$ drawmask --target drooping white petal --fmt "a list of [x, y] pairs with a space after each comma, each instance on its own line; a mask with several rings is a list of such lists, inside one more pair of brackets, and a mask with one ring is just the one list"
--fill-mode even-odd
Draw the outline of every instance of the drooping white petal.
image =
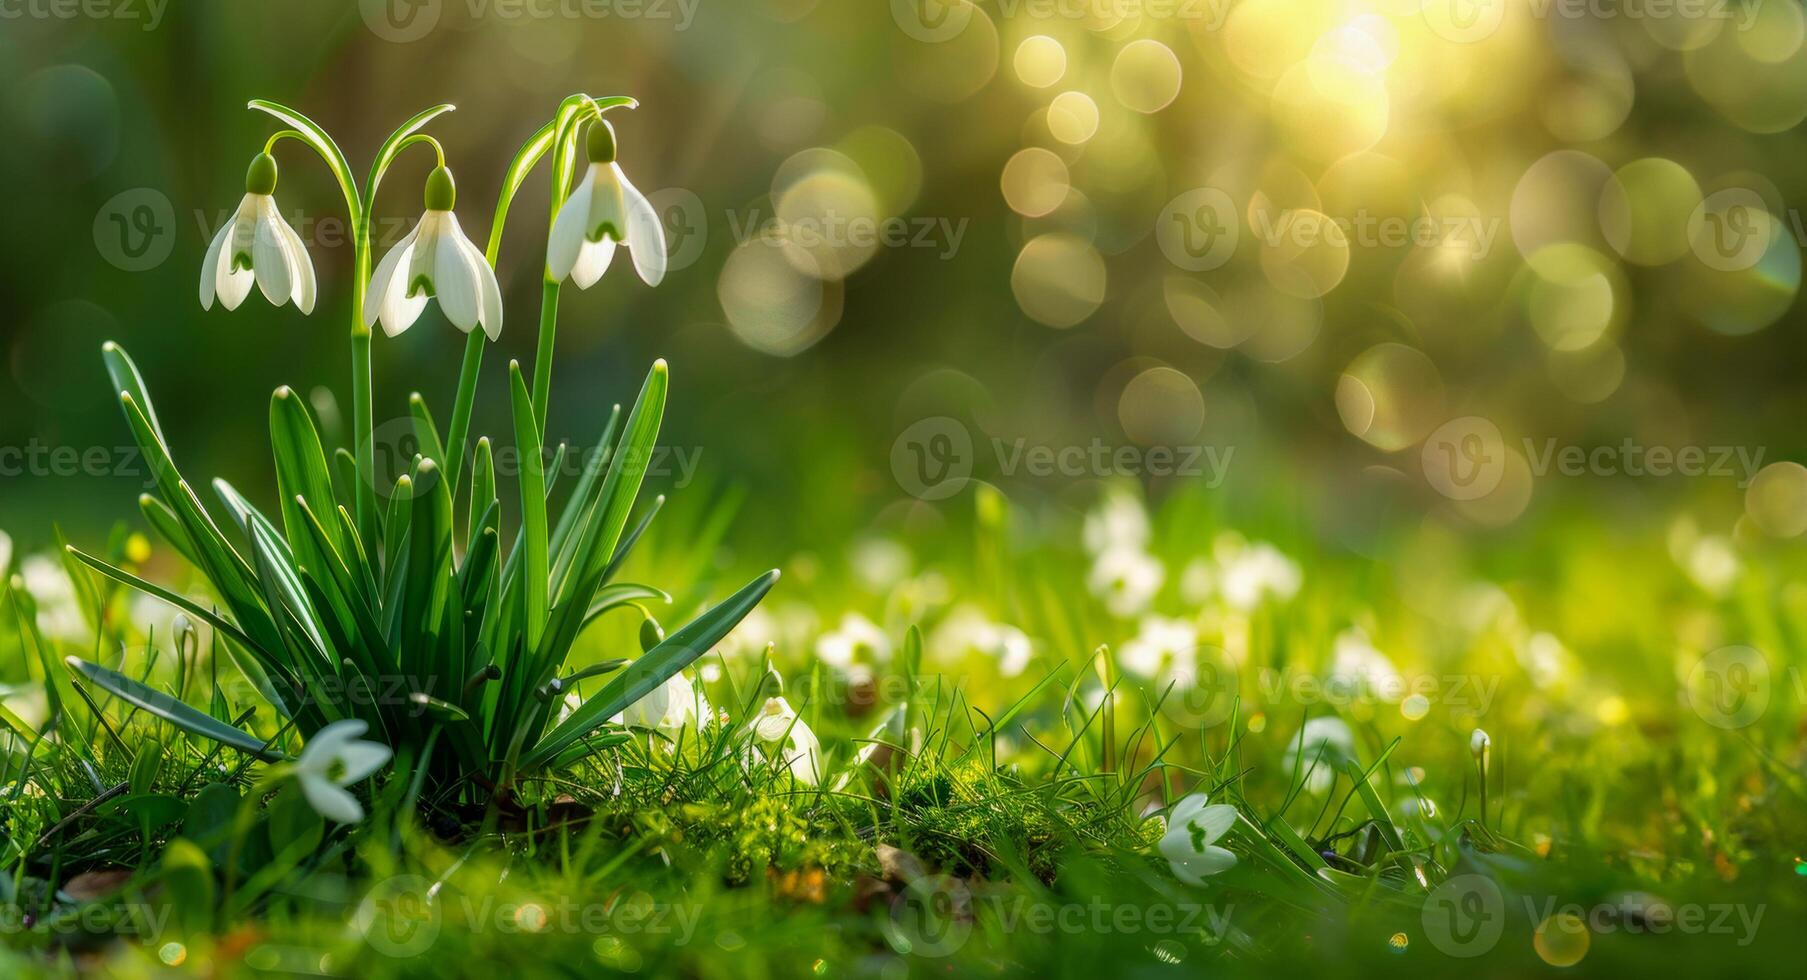
[[626, 243], [637, 272], [645, 283], [652, 286], [658, 285], [666, 272], [667, 258], [663, 223], [645, 196], [628, 181], [617, 165], [613, 164], [626, 210]]
[[357, 719], [345, 719], [327, 725], [314, 734], [304, 746], [300, 764], [304, 768], [325, 764], [340, 756], [346, 746], [363, 735], [368, 729], [367, 722]]
[[570, 276], [578, 261], [589, 230], [588, 222], [594, 182], [588, 172], [585, 177], [560, 208], [549, 235], [547, 265], [548, 271], [554, 280], [561, 281]]
[[598, 242], [582, 241], [575, 267], [570, 270], [570, 278], [581, 289], [587, 289], [600, 279], [609, 266], [615, 253], [617, 246], [614, 240], [606, 238]]
[[305, 775], [300, 778], [301, 788], [310, 805], [323, 816], [341, 823], [357, 823], [364, 818], [364, 810], [356, 798], [347, 790], [320, 776]]
[[230, 259], [224, 252], [224, 246], [231, 232], [234, 223], [229, 221], [220, 227], [212, 239], [202, 264], [199, 295], [204, 311], [212, 308], [221, 275], [221, 263]]
[[312, 313], [317, 295], [317, 283], [311, 259], [299, 235], [278, 212], [275, 217], [275, 223], [284, 252], [289, 261], [292, 280], [294, 284], [292, 297], [297, 307], [304, 315]]
[[820, 779], [820, 742], [809, 727], [799, 720], [786, 747], [785, 763], [792, 774], [799, 782], [809, 785], [816, 785]]
[[254, 195], [256, 212], [252, 242], [252, 268], [259, 287], [266, 299], [274, 305], [280, 305], [289, 301], [292, 297], [294, 286], [288, 259], [283, 250], [280, 233], [274, 225], [281, 220], [271, 195]]
[[391, 749], [376, 742], [360, 740], [346, 744], [339, 753], [339, 761], [343, 769], [338, 775], [338, 781], [343, 785], [359, 781], [371, 775], [387, 764], [393, 754]]
[[494, 342], [499, 339], [503, 321], [502, 293], [493, 269], [484, 255], [469, 238], [460, 233], [455, 237], [459, 247], [463, 252], [472, 271], [478, 292], [479, 315], [478, 320], [490, 341]]
[[406, 296], [407, 282], [404, 273], [412, 267], [412, 259], [421, 231], [421, 224], [417, 224], [378, 264], [369, 284], [364, 303], [363, 320], [366, 327], [375, 325], [380, 319], [387, 335], [396, 336], [412, 324], [426, 302], [424, 295], [412, 301]]
[[1209, 846], [1201, 853], [1189, 855], [1182, 860], [1169, 859], [1170, 867], [1176, 877], [1188, 884], [1199, 886], [1206, 884], [1205, 878], [1228, 870], [1236, 865], [1238, 859], [1234, 853], [1218, 846]]
[[441, 309], [452, 324], [468, 334], [478, 323], [480, 303], [477, 275], [466, 254], [460, 246], [462, 237], [454, 215], [448, 212], [441, 219], [440, 230], [433, 243], [432, 283]]
[[249, 269], [237, 266], [229, 255], [223, 256], [217, 270], [215, 288], [221, 305], [229, 311], [237, 308], [248, 295], [255, 281], [254, 273]]

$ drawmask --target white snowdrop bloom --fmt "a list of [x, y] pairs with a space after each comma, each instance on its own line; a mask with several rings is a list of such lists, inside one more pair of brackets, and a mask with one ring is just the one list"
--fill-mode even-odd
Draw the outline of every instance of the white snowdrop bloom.
[[560, 208], [549, 234], [547, 269], [555, 281], [570, 279], [585, 290], [599, 280], [610, 264], [617, 246], [627, 247], [639, 277], [648, 285], [658, 286], [668, 266], [663, 223], [646, 197], [630, 182], [616, 161], [616, 140], [611, 124], [600, 118], [590, 125], [586, 144], [589, 166], [576, 187]]
[[840, 670], [846, 670], [862, 655], [877, 663], [887, 662], [892, 652], [891, 642], [882, 629], [870, 620], [857, 613], [849, 612], [844, 615], [837, 629], [818, 638], [816, 644], [816, 655], [824, 662]]
[[1393, 663], [1386, 655], [1374, 646], [1363, 631], [1351, 628], [1340, 633], [1333, 642], [1333, 654], [1329, 680], [1334, 689], [1344, 694], [1359, 697], [1370, 697], [1396, 703], [1402, 699], [1405, 682]]
[[1190, 885], [1203, 886], [1206, 877], [1227, 871], [1238, 862], [1235, 854], [1216, 844], [1234, 826], [1237, 814], [1232, 805], [1208, 805], [1207, 794], [1197, 793], [1186, 797], [1174, 805], [1158, 848], [1176, 877]]
[[[581, 707], [583, 700], [576, 691], [571, 691], [562, 698], [559, 711], [554, 725], [562, 724]], [[620, 717], [618, 714], [617, 723]]]
[[1165, 569], [1157, 559], [1139, 550], [1113, 549], [1098, 555], [1088, 575], [1088, 586], [1112, 614], [1121, 618], [1133, 617], [1145, 611], [1158, 593], [1165, 578]]
[[[763, 651], [769, 644], [780, 640], [780, 622], [763, 604], [754, 608], [717, 644], [716, 652], [725, 657], [730, 657]], [[704, 677], [708, 681], [714, 678]]]
[[227, 310], [233, 310], [246, 298], [254, 281], [268, 301], [279, 306], [291, 300], [304, 315], [312, 312], [317, 296], [315, 272], [300, 237], [278, 211], [273, 197], [277, 176], [275, 160], [266, 152], [255, 157], [246, 175], [246, 193], [233, 216], [215, 234], [204, 257], [198, 293], [203, 309], [211, 309], [216, 297]]
[[1117, 489], [1107, 494], [1097, 507], [1087, 514], [1084, 521], [1083, 538], [1085, 549], [1094, 556], [1118, 549], [1145, 550], [1150, 540], [1151, 534], [1150, 523], [1145, 509], [1139, 498], [1127, 490]]
[[357, 823], [365, 817], [363, 806], [346, 788], [374, 773], [389, 761], [393, 754], [390, 748], [377, 742], [360, 739], [369, 728], [364, 720], [348, 719], [330, 724], [316, 733], [306, 744], [299, 759], [294, 763], [293, 770], [310, 805], [323, 816], [341, 823]]
[[1296, 596], [1302, 581], [1300, 567], [1271, 544], [1257, 542], [1235, 552], [1226, 559], [1220, 559], [1218, 586], [1227, 605], [1242, 611], [1251, 610], [1266, 597], [1285, 602]]
[[765, 746], [771, 762], [785, 766], [799, 782], [815, 786], [821, 778], [820, 742], [783, 696], [768, 698], [751, 725], [753, 737]]
[[54, 558], [42, 554], [28, 556], [21, 561], [19, 571], [26, 591], [38, 605], [37, 625], [47, 638], [70, 642], [81, 642], [89, 638], [90, 630], [73, 583], [63, 565]]
[[0, 531], [0, 581], [10, 574], [10, 567], [13, 550], [13, 541], [4, 531]]
[[962, 605], [954, 610], [937, 628], [931, 638], [931, 647], [952, 658], [976, 651], [993, 659], [1002, 675], [1012, 677], [1020, 675], [1033, 659], [1033, 643], [1025, 633], [1014, 626], [995, 622], [976, 606]]
[[1136, 636], [1122, 645], [1118, 657], [1118, 663], [1124, 671], [1145, 680], [1158, 678], [1178, 667], [1185, 676], [1191, 677], [1197, 654], [1197, 629], [1192, 622], [1152, 615], [1142, 618]]
[[1704, 535], [1694, 542], [1687, 555], [1685, 570], [1691, 580], [1704, 591], [1715, 596], [1722, 596], [1728, 593], [1737, 578], [1740, 565], [1731, 541], [1723, 536]]
[[1328, 790], [1333, 783], [1342, 764], [1355, 758], [1354, 736], [1346, 723], [1336, 716], [1327, 715], [1309, 719], [1302, 728], [1302, 736], [1297, 735], [1290, 741], [1284, 763], [1289, 776], [1295, 769], [1302, 774], [1309, 772], [1305, 784], [1309, 792], [1320, 794]]
[[480, 325], [492, 342], [498, 339], [503, 321], [502, 299], [496, 276], [481, 251], [464, 235], [454, 214], [455, 188], [450, 171], [440, 165], [429, 175], [425, 192], [425, 209], [418, 223], [376, 266], [365, 296], [362, 315], [366, 327], [381, 323], [385, 334], [393, 338], [413, 325], [430, 298], [436, 299], [449, 322], [467, 334]]
[[672, 734], [684, 728], [703, 728], [713, 716], [713, 710], [700, 690], [696, 689], [681, 671], [674, 674], [662, 684], [649, 692], [617, 716], [617, 722], [627, 726]]
[[884, 592], [902, 582], [911, 572], [912, 557], [908, 549], [899, 542], [886, 538], [869, 538], [854, 544], [850, 554], [852, 570], [863, 586], [874, 592]]

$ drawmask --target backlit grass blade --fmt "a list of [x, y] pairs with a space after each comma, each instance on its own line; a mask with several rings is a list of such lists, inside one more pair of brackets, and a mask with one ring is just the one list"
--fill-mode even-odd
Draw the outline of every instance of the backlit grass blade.
[[641, 698], [719, 643], [763, 598], [780, 577], [774, 569], [758, 577], [730, 597], [697, 617], [623, 670], [600, 692], [588, 700], [529, 751], [520, 763], [523, 771], [531, 771], [558, 757], [574, 743]]
[[218, 720], [165, 693], [158, 691], [107, 668], [71, 656], [64, 659], [69, 668], [110, 694], [138, 707], [186, 731], [221, 743], [268, 761], [278, 761], [283, 757], [266, 749], [263, 741], [243, 731]]
[[538, 650], [548, 617], [549, 549], [540, 427], [518, 362], [510, 362], [509, 375], [519, 464], [523, 541], [525, 621], [526, 643], [529, 649]]
[[[271, 399], [269, 420], [278, 487], [284, 524], [291, 546], [298, 549], [311, 544], [297, 497], [316, 513], [327, 513], [336, 505], [330, 469], [316, 426], [299, 398], [287, 386], [277, 389]], [[334, 551], [344, 551], [344, 543], [336, 526], [323, 528]]]
[[[195, 602], [138, 577], [72, 546], [67, 549], [69, 554], [87, 566], [119, 582], [176, 607], [247, 647], [257, 649], [258, 645], [235, 625], [209, 611]], [[268, 651], [260, 651], [266, 656], [270, 655]]]

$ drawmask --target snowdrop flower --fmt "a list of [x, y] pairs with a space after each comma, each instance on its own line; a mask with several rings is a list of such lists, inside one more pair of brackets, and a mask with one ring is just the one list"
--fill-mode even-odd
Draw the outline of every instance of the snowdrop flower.
[[89, 627], [73, 584], [64, 566], [54, 558], [42, 554], [29, 556], [22, 560], [19, 571], [26, 591], [38, 605], [37, 625], [46, 637], [71, 642], [81, 642], [89, 638]]
[[852, 612], [845, 614], [837, 630], [819, 637], [816, 644], [816, 652], [819, 659], [838, 669], [845, 670], [851, 666], [858, 654], [865, 653], [878, 662], [886, 662], [891, 654], [891, 642], [884, 632], [873, 622], [860, 614]]
[[1285, 765], [1289, 774], [1296, 769], [1299, 773], [1310, 773], [1306, 777], [1306, 788], [1313, 793], [1324, 793], [1333, 784], [1342, 763], [1355, 759], [1354, 737], [1346, 723], [1336, 716], [1328, 715], [1308, 720], [1303, 727], [1302, 736], [1295, 736], [1287, 755]]
[[556, 282], [569, 278], [585, 290], [599, 280], [610, 264], [618, 244], [628, 248], [638, 276], [648, 285], [657, 286], [666, 272], [667, 254], [662, 222], [644, 195], [629, 182], [616, 160], [616, 140], [611, 124], [600, 118], [590, 125], [586, 142], [589, 167], [559, 211], [551, 229], [548, 247], [548, 272]]
[[1339, 634], [1333, 642], [1333, 660], [1329, 680], [1333, 689], [1350, 696], [1369, 697], [1396, 703], [1402, 699], [1405, 682], [1391, 660], [1373, 645], [1360, 629], [1349, 629]]
[[292, 770], [311, 806], [323, 816], [341, 823], [357, 823], [365, 817], [362, 805], [345, 787], [369, 776], [387, 763], [393, 754], [390, 748], [379, 743], [359, 739], [369, 728], [364, 720], [348, 719], [329, 724], [308, 741]]
[[211, 309], [216, 296], [227, 310], [234, 310], [249, 293], [254, 280], [268, 301], [279, 306], [292, 300], [303, 314], [312, 313], [318, 289], [312, 264], [300, 238], [278, 211], [273, 196], [278, 174], [273, 156], [260, 152], [249, 167], [246, 179], [246, 193], [233, 217], [215, 233], [204, 258], [200, 281], [200, 300], [204, 309]]
[[1207, 805], [1207, 794], [1199, 793], [1188, 796], [1173, 806], [1167, 828], [1158, 846], [1160, 854], [1168, 860], [1173, 873], [1182, 881], [1195, 886], [1205, 885], [1204, 879], [1232, 868], [1237, 862], [1236, 854], [1216, 844], [1234, 824], [1238, 815], [1232, 805]]
[[771, 751], [782, 753], [773, 760], [785, 765], [799, 782], [809, 785], [816, 785], [820, 779], [820, 743], [811, 729], [797, 714], [783, 696], [768, 698], [751, 727], [754, 737]]
[[434, 168], [426, 183], [424, 212], [418, 223], [377, 265], [365, 295], [362, 317], [367, 328], [380, 321], [385, 333], [393, 338], [413, 325], [430, 297], [436, 298], [446, 318], [465, 334], [480, 325], [493, 343], [499, 336], [503, 321], [502, 299], [496, 276], [481, 251], [464, 235], [454, 213], [455, 187], [450, 171], [442, 165]]
[[649, 692], [617, 716], [616, 722], [631, 727], [673, 733], [685, 727], [703, 728], [713, 716], [713, 711], [703, 694], [681, 672], [674, 674], [663, 684]]
[[1007, 677], [1019, 676], [1033, 659], [1033, 643], [1024, 632], [1013, 626], [992, 621], [976, 607], [968, 605], [957, 609], [936, 629], [933, 646], [956, 655], [977, 651], [995, 659], [1000, 673]]
[[13, 541], [4, 531], [0, 531], [0, 579], [4, 579], [8, 575], [13, 551]]
[[1096, 509], [1087, 514], [1084, 522], [1083, 537], [1086, 550], [1094, 556], [1119, 549], [1144, 550], [1150, 539], [1150, 524], [1145, 510], [1140, 500], [1130, 492], [1118, 489], [1109, 493]]
[[1157, 616], [1147, 616], [1142, 619], [1136, 637], [1123, 644], [1117, 660], [1124, 671], [1144, 679], [1154, 679], [1176, 667], [1190, 669], [1196, 659], [1197, 631], [1191, 622]]
[[1157, 559], [1139, 550], [1118, 548], [1106, 551], [1097, 557], [1088, 576], [1088, 588], [1103, 601], [1106, 607], [1113, 615], [1124, 618], [1132, 617], [1144, 611], [1159, 591], [1165, 576], [1165, 570]]

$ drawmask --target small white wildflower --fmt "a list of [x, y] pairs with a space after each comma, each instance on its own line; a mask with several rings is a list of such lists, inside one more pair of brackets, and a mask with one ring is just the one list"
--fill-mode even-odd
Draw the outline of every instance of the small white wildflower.
[[369, 729], [365, 720], [347, 719], [330, 724], [316, 733], [307, 743], [292, 770], [311, 806], [323, 816], [341, 823], [357, 823], [365, 817], [360, 801], [345, 788], [369, 776], [388, 763], [393, 754], [388, 746], [359, 738]]
[[663, 224], [650, 202], [627, 178], [616, 160], [617, 145], [611, 123], [599, 118], [590, 124], [586, 144], [589, 165], [578, 185], [561, 206], [550, 231], [548, 247], [548, 270], [555, 282], [569, 278], [584, 290], [598, 281], [609, 266], [617, 246], [627, 247], [638, 275], [647, 285], [658, 286], [666, 271], [667, 258]]
[[1118, 549], [1104, 552], [1097, 557], [1088, 576], [1088, 588], [1103, 601], [1108, 611], [1121, 618], [1134, 617], [1147, 609], [1160, 589], [1165, 577], [1165, 570], [1158, 560], [1142, 551]]
[[797, 714], [784, 697], [769, 697], [751, 725], [752, 735], [766, 747], [774, 763], [785, 765], [798, 782], [815, 786], [821, 778], [820, 743], [812, 730]]
[[825, 663], [844, 671], [863, 656], [878, 664], [888, 662], [892, 652], [891, 642], [882, 629], [870, 620], [857, 613], [849, 612], [844, 615], [837, 630], [823, 635], [816, 641], [816, 655]]
[[1236, 809], [1230, 805], [1208, 805], [1207, 794], [1197, 793], [1183, 799], [1174, 805], [1158, 848], [1176, 877], [1190, 885], [1203, 886], [1206, 877], [1227, 871], [1237, 863], [1237, 855], [1215, 843], [1226, 835], [1236, 821]]

